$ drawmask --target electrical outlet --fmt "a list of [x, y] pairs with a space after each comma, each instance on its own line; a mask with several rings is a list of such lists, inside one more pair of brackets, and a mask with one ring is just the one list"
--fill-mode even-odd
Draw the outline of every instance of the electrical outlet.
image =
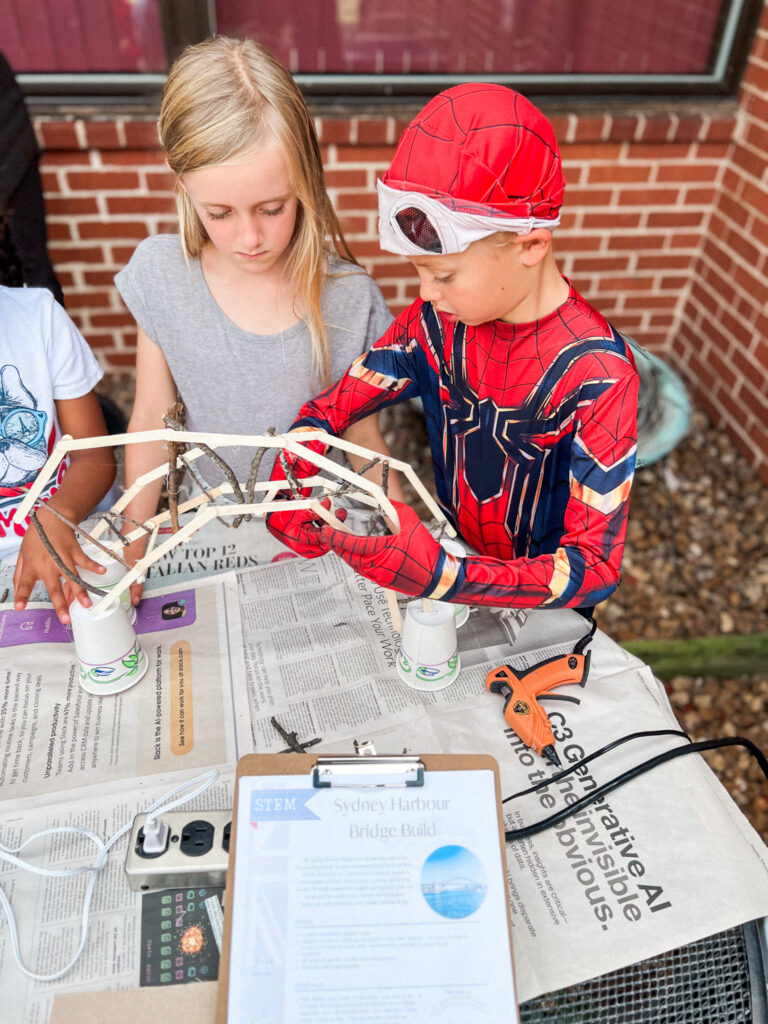
[[[192, 886], [225, 884], [229, 858], [229, 844], [232, 814], [231, 810], [189, 811], [177, 810], [156, 815], [138, 814], [133, 822], [125, 864], [125, 870], [129, 887], [135, 891], [145, 891]], [[144, 848], [144, 828], [149, 819], [158, 817], [170, 828], [165, 845], [159, 852], [145, 853]], [[152, 846], [153, 851], [159, 845], [155, 840]]]

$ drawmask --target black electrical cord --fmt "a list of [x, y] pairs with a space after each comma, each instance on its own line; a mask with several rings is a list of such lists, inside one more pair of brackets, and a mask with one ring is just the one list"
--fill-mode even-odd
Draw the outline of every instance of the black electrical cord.
[[[655, 756], [629, 769], [568, 806], [545, 819], [531, 825], [517, 829], [505, 830], [505, 840], [509, 842], [533, 836], [564, 820], [604, 795], [618, 788], [625, 783], [649, 770], [686, 754], [720, 748], [726, 746], [743, 746], [756, 758], [764, 775], [768, 778], [768, 759], [752, 741], [743, 737], [725, 737], [718, 739], [695, 742], [683, 747], [679, 747]], [[569, 771], [585, 763], [587, 758], [572, 765]], [[552, 782], [550, 777], [548, 784]]]
[[690, 741], [689, 735], [682, 730], [667, 729], [663, 730], [655, 730], [641, 731], [621, 737], [602, 747], [559, 772], [533, 785], [527, 789], [502, 799], [502, 803], [522, 797], [561, 780], [587, 764], [613, 749], [625, 743], [638, 738], [644, 738], [667, 735], [680, 737]]

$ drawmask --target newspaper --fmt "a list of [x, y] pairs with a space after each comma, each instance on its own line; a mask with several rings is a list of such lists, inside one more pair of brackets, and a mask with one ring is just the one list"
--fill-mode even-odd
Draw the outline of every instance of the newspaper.
[[88, 694], [78, 683], [78, 668], [69, 628], [61, 625], [49, 604], [30, 605], [24, 613], [0, 608], [0, 802], [50, 793], [53, 787], [66, 790], [114, 779], [137, 778], [168, 770], [206, 767], [235, 761], [250, 731], [243, 703], [233, 703], [232, 691], [245, 688], [241, 650], [229, 640], [240, 636], [238, 596], [232, 574], [197, 586], [152, 593], [142, 603], [135, 628], [143, 651], [148, 655], [149, 667], [143, 679], [131, 688], [108, 699]]
[[[80, 688], [69, 630], [59, 624], [50, 606], [30, 606], [24, 614], [0, 608], [0, 842], [13, 849], [39, 830], [65, 825], [86, 827], [104, 841], [183, 780], [198, 778], [203, 770], [218, 766], [222, 773], [214, 786], [190, 804], [188, 808], [231, 807], [234, 762], [251, 748], [237, 586], [232, 573], [196, 585], [151, 592], [142, 604], [135, 629], [151, 663], [146, 676], [132, 688], [112, 697], [94, 698]], [[127, 888], [123, 869], [127, 837], [116, 844], [94, 890], [87, 944], [75, 967], [55, 983], [37, 982], [23, 976], [14, 962], [7, 923], [0, 923], [0, 1005], [3, 1024], [46, 1024], [56, 992], [135, 987], [145, 983], [183, 980], [205, 960], [201, 950], [186, 959], [176, 943], [163, 945], [166, 924], [208, 938], [217, 917], [211, 893], [183, 894], [183, 903], [160, 907], [156, 895], [141, 896]], [[22, 957], [34, 973], [49, 974], [60, 970], [77, 950], [87, 876], [45, 879], [0, 861], [0, 885], [12, 903], [19, 928]], [[66, 832], [43, 837], [25, 849], [23, 859], [55, 869], [92, 865], [98, 850], [84, 838]], [[200, 976], [217, 977], [208, 967]], [[157, 956], [149, 955], [152, 940]]]
[[[261, 518], [242, 522], [236, 529], [231, 526], [232, 520], [215, 519], [203, 525], [189, 541], [171, 550], [149, 568], [144, 590], [163, 588], [182, 582], [200, 581], [215, 575], [241, 570], [291, 556], [287, 548], [271, 536]], [[0, 610], [13, 608], [13, 581], [18, 553], [14, 552], [0, 562]], [[42, 581], [37, 581], [32, 590], [30, 600], [34, 602], [47, 602], [48, 596]], [[169, 524], [160, 528], [155, 543], [156, 547], [165, 542], [174, 530]], [[99, 519], [92, 518], [84, 521], [82, 527], [86, 532], [94, 529]], [[194, 517], [192, 512], [179, 516], [179, 522], [182, 527]], [[109, 536], [103, 536], [101, 541], [110, 540]]]
[[[273, 716], [305, 741], [320, 739], [312, 751], [351, 753], [354, 741], [373, 740], [378, 753], [490, 753], [500, 764], [503, 792], [510, 797], [552, 777], [557, 771], [523, 745], [504, 723], [501, 698], [487, 692], [484, 679], [491, 668], [505, 662], [521, 670], [553, 655], [568, 653], [589, 627], [584, 618], [571, 610], [535, 611], [515, 619], [475, 607], [458, 635], [462, 669], [458, 680], [445, 690], [425, 694], [401, 683], [393, 664], [397, 643], [384, 592], [331, 556], [320, 559], [287, 561], [238, 574], [255, 750], [272, 753], [280, 743], [268, 725]], [[518, 990], [521, 1001], [585, 980], [768, 913], [768, 851], [701, 757], [689, 754], [639, 776], [549, 829], [508, 844], [509, 886]], [[598, 631], [591, 645], [591, 667], [585, 688], [567, 687], [561, 691], [575, 701], [546, 704], [564, 767], [633, 731], [679, 730], [664, 690], [649, 668]], [[566, 778], [504, 803], [507, 829], [516, 829], [538, 822], [652, 756], [688, 743], [682, 736], [651, 736], [624, 743]]]

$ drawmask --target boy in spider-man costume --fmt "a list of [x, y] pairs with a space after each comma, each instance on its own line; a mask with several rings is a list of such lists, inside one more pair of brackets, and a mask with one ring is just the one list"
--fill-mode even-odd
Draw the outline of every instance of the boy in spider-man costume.
[[[401, 314], [373, 349], [354, 363], [340, 381], [302, 408], [293, 429], [321, 429], [339, 435], [353, 422], [391, 403], [422, 397], [440, 501], [449, 519], [478, 554], [461, 558], [444, 551], [409, 508], [396, 502], [401, 530], [389, 537], [359, 537], [332, 529], [306, 511], [273, 513], [268, 521], [271, 532], [298, 553], [311, 557], [334, 551], [367, 578], [410, 595], [471, 604], [588, 608], [605, 599], [618, 584], [636, 447], [637, 374], [625, 341], [560, 275], [551, 246], [565, 185], [557, 143], [548, 120], [523, 97], [502, 85], [470, 84], [448, 89], [430, 102], [405, 131], [385, 178], [378, 183], [381, 248], [406, 256], [420, 275], [420, 298]], [[299, 478], [315, 472], [308, 462], [293, 459]], [[284, 474], [278, 459], [274, 477]]]

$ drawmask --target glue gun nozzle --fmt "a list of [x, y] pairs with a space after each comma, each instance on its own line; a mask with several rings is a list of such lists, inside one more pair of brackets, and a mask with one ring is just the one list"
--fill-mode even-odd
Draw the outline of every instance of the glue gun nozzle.
[[542, 748], [542, 755], [548, 762], [556, 767], [561, 767], [561, 761], [555, 750], [554, 745], [550, 745]]

